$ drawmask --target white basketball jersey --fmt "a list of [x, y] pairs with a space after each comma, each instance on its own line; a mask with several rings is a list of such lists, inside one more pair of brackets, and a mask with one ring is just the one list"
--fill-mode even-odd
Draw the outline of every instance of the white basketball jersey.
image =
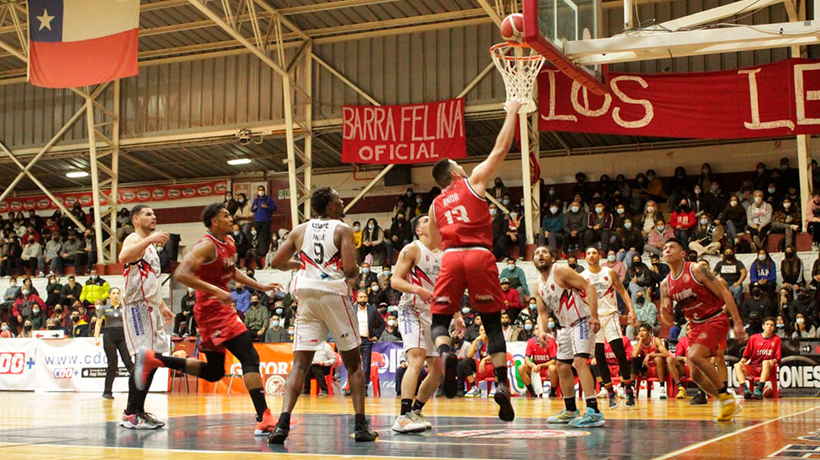
[[582, 277], [595, 287], [597, 295], [598, 305], [598, 312], [599, 316], [608, 316], [618, 312], [617, 301], [611, 273], [609, 268], [602, 267], [599, 273], [593, 273], [588, 269], [581, 273]]
[[162, 302], [162, 295], [160, 291], [160, 282], [159, 278], [161, 271], [159, 258], [156, 250], [153, 245], [149, 245], [145, 250], [142, 258], [137, 262], [126, 265], [124, 269], [123, 275], [125, 279], [125, 286], [123, 294], [123, 301], [124, 305], [145, 304], [154, 307], [159, 307]]
[[[412, 285], [421, 287], [432, 293], [441, 267], [441, 254], [433, 252], [420, 241], [417, 240], [410, 244], [415, 244], [418, 248], [420, 252], [420, 257], [418, 262], [410, 271], [406, 279]], [[430, 310], [430, 304], [421, 300], [421, 298], [414, 294], [403, 293], [399, 305], [400, 308], [413, 307], [419, 310]]]
[[299, 255], [301, 266], [295, 281], [294, 290], [305, 289], [334, 293], [341, 295], [348, 295], [349, 291], [343, 269], [340, 249], [336, 247], [333, 239], [334, 231], [341, 221], [337, 220], [327, 220], [313, 219], [306, 223], [306, 227], [302, 245]]
[[590, 308], [584, 299], [586, 294], [585, 292], [572, 289], [565, 289], [561, 287], [555, 282], [554, 277], [555, 267], [552, 268], [546, 281], [539, 276], [539, 294], [548, 307], [559, 321], [562, 327], [568, 327], [573, 325], [582, 319], [590, 316]]

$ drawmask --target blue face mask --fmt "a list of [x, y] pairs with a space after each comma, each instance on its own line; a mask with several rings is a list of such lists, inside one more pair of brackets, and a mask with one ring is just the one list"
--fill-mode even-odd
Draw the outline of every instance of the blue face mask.
[[525, 330], [528, 331], [532, 330], [533, 327], [532, 324], [525, 324], [524, 327]]
[[282, 315], [284, 310], [282, 309], [284, 308], [277, 308], [276, 307], [275, 312], [278, 315]]
[[9, 326], [7, 325], [3, 325], [2, 327], [2, 331], [7, 331], [9, 330]]
[[548, 329], [554, 329], [555, 327], [555, 323], [553, 322], [549, 322], [548, 325]]
[[461, 310], [462, 314], [466, 315], [470, 313], [470, 308], [467, 307], [463, 307]]
[[271, 323], [272, 327], [279, 327], [280, 323], [280, 321], [272, 321]]
[[537, 303], [531, 303], [530, 302], [529, 307], [531, 310], [536, 310], [537, 308]]

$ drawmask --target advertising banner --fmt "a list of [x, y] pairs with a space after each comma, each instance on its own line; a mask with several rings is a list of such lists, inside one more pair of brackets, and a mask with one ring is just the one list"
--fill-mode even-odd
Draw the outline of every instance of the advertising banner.
[[36, 344], [37, 340], [30, 338], [5, 338], [0, 341], [0, 389], [5, 390], [28, 391], [34, 391], [35, 387]]

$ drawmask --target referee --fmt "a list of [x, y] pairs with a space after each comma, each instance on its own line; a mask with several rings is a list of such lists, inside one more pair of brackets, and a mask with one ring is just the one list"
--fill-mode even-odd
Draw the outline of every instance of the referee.
[[117, 374], [118, 365], [117, 350], [128, 371], [133, 372], [133, 364], [125, 342], [123, 323], [123, 311], [119, 301], [121, 293], [119, 288], [112, 288], [109, 293], [108, 303], [97, 308], [98, 316], [94, 336], [98, 347], [100, 343], [100, 333], [102, 328], [103, 336], [103, 345], [108, 364], [105, 380], [105, 385], [102, 397], [106, 399], [114, 399], [112, 393], [113, 381]]

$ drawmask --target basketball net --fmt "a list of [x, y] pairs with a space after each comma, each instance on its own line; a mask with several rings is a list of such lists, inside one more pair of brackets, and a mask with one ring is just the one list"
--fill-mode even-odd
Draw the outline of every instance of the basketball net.
[[507, 42], [494, 45], [490, 49], [490, 53], [497, 68], [500, 72], [505, 83], [507, 100], [514, 100], [522, 104], [521, 112], [530, 113], [538, 109], [533, 97], [533, 91], [535, 80], [546, 60], [543, 56], [525, 44]]

